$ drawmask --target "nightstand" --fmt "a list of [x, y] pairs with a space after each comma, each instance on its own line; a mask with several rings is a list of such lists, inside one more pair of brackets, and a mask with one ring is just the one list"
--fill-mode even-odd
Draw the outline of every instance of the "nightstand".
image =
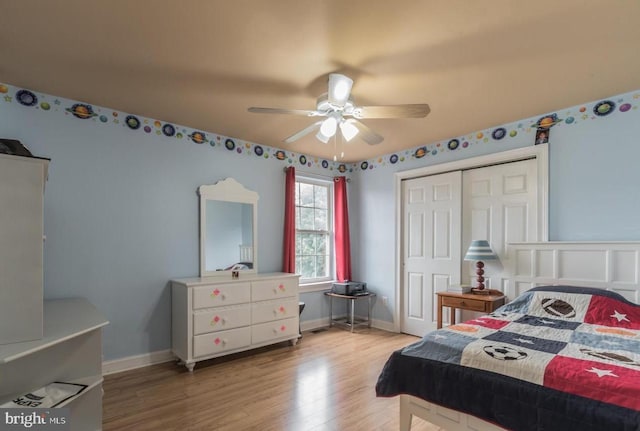
[[494, 311], [505, 303], [505, 295], [501, 292], [497, 290], [487, 290], [487, 294], [461, 293], [451, 292], [447, 291], [437, 292], [438, 301], [437, 316], [437, 329], [442, 328], [442, 321], [443, 307], [450, 307], [452, 311], [451, 316], [451, 325], [455, 324], [455, 309], [460, 309], [477, 312], [490, 313]]

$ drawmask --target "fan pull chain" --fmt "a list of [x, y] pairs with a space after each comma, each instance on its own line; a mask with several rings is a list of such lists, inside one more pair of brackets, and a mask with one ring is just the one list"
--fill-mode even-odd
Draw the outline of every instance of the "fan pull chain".
[[340, 160], [344, 159], [344, 141], [342, 133], [337, 133], [333, 135], [334, 141], [334, 153], [333, 160], [335, 163], [338, 159], [337, 154], [337, 135], [340, 134], [341, 139], [341, 145]]

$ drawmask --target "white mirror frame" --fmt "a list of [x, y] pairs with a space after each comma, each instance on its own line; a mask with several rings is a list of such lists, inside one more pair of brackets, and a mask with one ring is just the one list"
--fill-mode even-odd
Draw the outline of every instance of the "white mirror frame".
[[240, 274], [256, 274], [258, 261], [257, 254], [257, 213], [258, 193], [247, 189], [241, 184], [232, 178], [227, 178], [212, 185], [201, 185], [198, 190], [200, 197], [200, 277], [219, 276], [226, 276], [231, 277], [232, 271], [228, 270], [218, 271], [207, 271], [206, 266], [206, 201], [211, 200], [229, 202], [246, 203], [253, 205], [253, 216], [252, 220], [253, 226], [253, 262], [252, 269], [239, 270]]

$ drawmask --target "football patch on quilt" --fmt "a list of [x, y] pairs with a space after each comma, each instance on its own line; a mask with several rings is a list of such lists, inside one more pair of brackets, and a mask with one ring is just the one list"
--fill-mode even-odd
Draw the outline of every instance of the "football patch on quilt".
[[604, 360], [608, 362], [614, 362], [620, 365], [628, 365], [636, 367], [640, 367], [640, 363], [629, 357], [622, 354], [617, 353], [608, 351], [598, 350], [587, 348], [580, 348], [580, 352], [587, 355]]
[[569, 304], [561, 299], [549, 298], [544, 298], [541, 302], [542, 309], [551, 316], [563, 318], [572, 318], [576, 317], [576, 312], [574, 308]]
[[640, 352], [624, 350], [618, 346], [617, 348], [613, 346], [609, 347], [605, 345], [597, 346], [588, 346], [570, 343], [558, 355], [583, 360], [595, 361], [604, 364], [611, 364], [632, 369], [640, 372]]
[[584, 294], [571, 294], [560, 292], [546, 292], [534, 292], [529, 305], [529, 309], [527, 314], [544, 318], [561, 320], [565, 321], [582, 322], [589, 307], [592, 296]]

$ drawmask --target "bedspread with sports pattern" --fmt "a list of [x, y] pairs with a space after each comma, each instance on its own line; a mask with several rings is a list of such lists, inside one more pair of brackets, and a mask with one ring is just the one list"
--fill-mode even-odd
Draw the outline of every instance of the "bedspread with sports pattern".
[[381, 373], [376, 388], [377, 396], [411, 395], [482, 418], [508, 429], [519, 430], [545, 430], [640, 431], [640, 306], [627, 301], [618, 294], [600, 289], [559, 286], [534, 288], [491, 314], [429, 333], [420, 341], [392, 354]]

